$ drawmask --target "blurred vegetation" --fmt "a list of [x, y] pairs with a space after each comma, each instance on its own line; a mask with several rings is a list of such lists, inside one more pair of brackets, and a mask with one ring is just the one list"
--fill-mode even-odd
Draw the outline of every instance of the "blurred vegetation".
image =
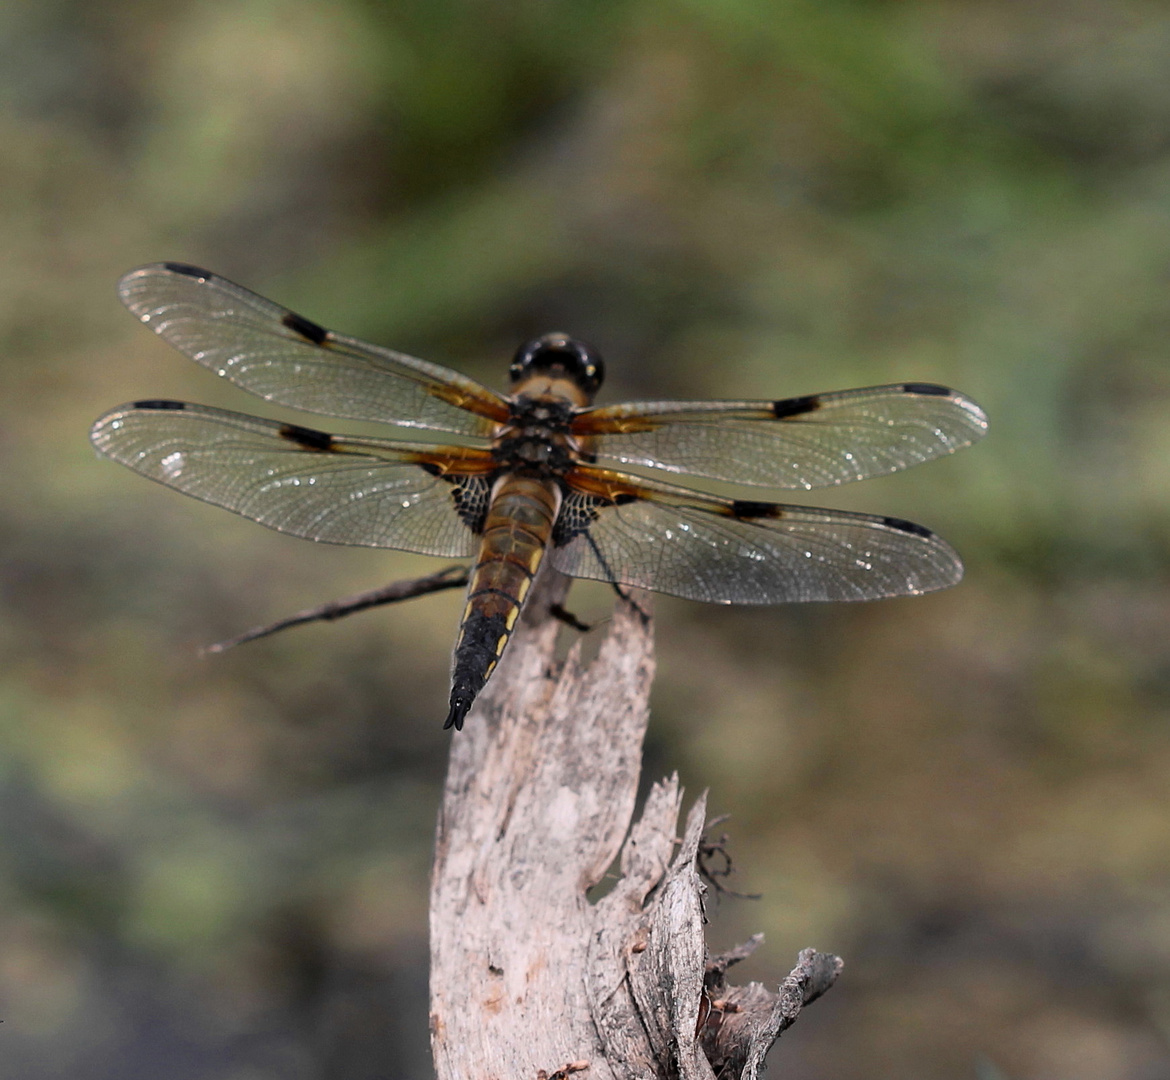
[[[257, 405], [137, 328], [112, 295], [121, 272], [159, 258], [199, 262], [334, 327], [458, 367], [496, 386], [519, 339], [557, 327], [596, 343], [610, 361], [605, 401], [631, 397], [784, 396], [908, 378], [953, 383], [988, 408], [993, 434], [962, 456], [815, 500], [914, 518], [939, 529], [967, 558], [968, 580], [947, 594], [868, 605], [738, 611], [660, 602], [660, 666], [648, 764], [651, 777], [673, 768], [731, 819], [738, 887], [765, 899], [719, 904], [710, 933], [718, 946], [762, 928], [769, 940], [744, 974], [775, 982], [805, 944], [845, 955], [845, 978], [784, 1040], [772, 1067], [806, 1079], [997, 1076], [1137, 1080], [1170, 1074], [1170, 300], [1170, 8], [1136, 0], [709, 0], [474, 3], [469, 0], [250, 0], [181, 5], [152, 0], [47, 1], [0, 6], [0, 587], [0, 1017], [0, 1075], [27, 1080], [427, 1077], [426, 892], [430, 841], [449, 734], [440, 731], [459, 598], [440, 597], [274, 638], [209, 661], [196, 648], [268, 618], [436, 565], [407, 555], [309, 546], [175, 495], [94, 458], [84, 435], [93, 417], [122, 400], [166, 395], [251, 410]], [[573, 606], [603, 617], [609, 595], [582, 584]]]

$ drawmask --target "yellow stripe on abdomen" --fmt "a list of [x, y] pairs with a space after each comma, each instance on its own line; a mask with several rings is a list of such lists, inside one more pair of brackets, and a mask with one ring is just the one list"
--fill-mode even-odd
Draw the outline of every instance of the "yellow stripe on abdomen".
[[552, 481], [506, 475], [495, 485], [485, 522], [478, 560], [470, 576], [468, 598], [454, 654], [450, 711], [445, 726], [461, 728], [464, 717], [504, 652], [547, 547], [560, 505], [560, 488]]

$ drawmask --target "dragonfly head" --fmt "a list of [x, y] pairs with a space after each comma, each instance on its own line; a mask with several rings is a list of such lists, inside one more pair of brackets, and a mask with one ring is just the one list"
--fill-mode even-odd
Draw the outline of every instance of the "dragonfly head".
[[599, 354], [588, 345], [563, 333], [549, 333], [527, 342], [519, 348], [510, 367], [509, 373], [514, 389], [532, 377], [543, 376], [555, 379], [564, 379], [574, 384], [591, 401], [604, 380], [604, 364]]

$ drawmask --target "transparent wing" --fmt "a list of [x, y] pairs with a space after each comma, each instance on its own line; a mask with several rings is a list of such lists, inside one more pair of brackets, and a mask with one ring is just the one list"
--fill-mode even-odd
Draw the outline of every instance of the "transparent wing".
[[650, 589], [694, 600], [728, 604], [765, 604], [799, 601], [847, 601], [920, 594], [958, 583], [963, 567], [952, 547], [927, 529], [900, 519], [752, 501], [720, 499], [603, 470], [579, 468], [570, 475], [570, 491], [563, 504], [551, 556], [554, 567], [570, 575]]
[[441, 366], [331, 332], [309, 320], [207, 271], [176, 262], [145, 266], [127, 274], [119, 284], [119, 295], [127, 308], [171, 345], [206, 367], [266, 400], [321, 414], [482, 437], [489, 437], [496, 423], [507, 417], [507, 406], [498, 395], [473, 380]]
[[493, 466], [488, 452], [459, 447], [433, 448], [386, 440], [336, 437], [315, 430], [193, 404], [160, 401], [135, 403], [106, 414], [95, 423], [90, 436], [100, 453], [168, 487], [233, 511], [276, 530], [316, 541], [398, 549], [446, 557], [465, 557], [477, 547], [476, 527], [488, 499], [487, 470]]
[[661, 402], [631, 403], [586, 410], [573, 423], [573, 433], [586, 437], [601, 464], [648, 467], [749, 485], [812, 489], [889, 473], [963, 448], [985, 435], [988, 420], [978, 405], [955, 391], [931, 384], [906, 383], [766, 402]]

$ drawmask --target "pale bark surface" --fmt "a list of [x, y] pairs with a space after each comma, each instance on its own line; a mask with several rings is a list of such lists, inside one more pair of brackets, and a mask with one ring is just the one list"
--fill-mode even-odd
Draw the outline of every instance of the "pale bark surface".
[[[756, 940], [731, 954], [708, 961], [703, 934], [703, 885], [696, 866], [705, 817], [705, 797], [690, 808], [680, 842], [677, 831], [683, 796], [676, 777], [654, 785], [640, 819], [632, 825], [654, 663], [649, 622], [632, 606], [620, 603], [594, 663], [583, 668], [575, 647], [562, 666], [554, 660], [558, 623], [541, 616], [535, 595], [528, 607], [538, 612], [520, 627], [502, 664], [454, 739], [438, 828], [431, 896], [431, 1044], [439, 1080], [559, 1080], [578, 1071], [587, 1080], [755, 1077], [771, 1044], [804, 1004], [832, 984], [841, 962], [808, 949], [777, 995], [758, 984], [734, 989], [722, 981], [726, 968], [754, 948]], [[620, 879], [594, 904], [586, 893], [601, 881], [620, 851]]]

